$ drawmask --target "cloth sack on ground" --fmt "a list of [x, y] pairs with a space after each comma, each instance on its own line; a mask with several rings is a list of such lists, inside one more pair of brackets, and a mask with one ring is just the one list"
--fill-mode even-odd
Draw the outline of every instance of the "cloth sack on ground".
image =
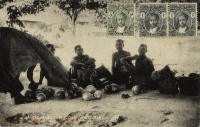
[[178, 87], [176, 83], [176, 78], [174, 74], [170, 69], [169, 66], [165, 66], [164, 68], [158, 71], [153, 72], [151, 76], [152, 79], [158, 83], [158, 85], [160, 93], [165, 94], [177, 94], [178, 92]]

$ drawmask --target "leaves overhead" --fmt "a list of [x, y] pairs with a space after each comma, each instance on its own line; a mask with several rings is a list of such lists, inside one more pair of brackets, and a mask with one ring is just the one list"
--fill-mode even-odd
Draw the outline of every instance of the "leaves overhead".
[[79, 14], [82, 10], [87, 10], [85, 9], [92, 10], [96, 10], [96, 11], [100, 8], [106, 8], [107, 4], [107, 2], [104, 2], [92, 0], [58, 0], [57, 2], [56, 0], [56, 5], [61, 9], [66, 12], [66, 14], [70, 16], [70, 17], [73, 21], [77, 21], [76, 20]]
[[[14, 24], [16, 24], [20, 26], [20, 27], [24, 27], [23, 23], [19, 19], [22, 15], [33, 14], [39, 13], [40, 11], [44, 11], [47, 6], [48, 8], [49, 4], [46, 0], [35, 0], [32, 2], [30, 2], [18, 7], [13, 5], [7, 7], [7, 12], [9, 21], [7, 21], [8, 26], [13, 27]], [[6, 0], [8, 1], [4, 3], [13, 2], [15, 1], [12, 0]], [[4, 5], [5, 7], [5, 4]]]
[[[15, 24], [16, 24], [23, 27], [23, 23], [18, 19], [23, 15], [34, 14], [36, 14], [42, 11], [45, 11], [45, 8], [50, 6], [50, 4], [54, 4], [56, 5], [68, 15], [74, 23], [74, 26], [76, 21], [76, 20], [81, 11], [86, 10], [93, 10], [96, 12], [97, 20], [101, 20], [101, 19], [105, 20], [106, 18], [107, 8], [106, 10], [107, 3], [111, 1], [107, 0], [33, 0], [29, 1], [22, 6], [16, 7], [18, 6], [12, 5], [7, 7], [7, 12], [9, 19], [9, 21], [7, 21], [8, 25], [12, 27], [14, 23]], [[164, 3], [168, 2], [197, 2], [198, 5], [198, 13], [199, 11], [200, 12], [200, 2], [198, 2], [196, 1], [198, 0], [150, 0], [148, 1], [155, 2], [159, 1]], [[15, 0], [0, 0], [0, 9], [9, 4], [10, 3], [17, 1]], [[143, 1], [144, 0], [134, 0], [135, 4], [136, 3]], [[200, 19], [200, 13], [199, 13], [198, 14], [198, 22]], [[119, 0], [113, 0], [116, 1], [121, 1]]]
[[[75, 24], [77, 18], [81, 11], [86, 10], [95, 10], [98, 15], [101, 16], [101, 14], [99, 11], [100, 7], [101, 8], [107, 9], [106, 8], [108, 2], [104, 1], [86, 0], [57, 0], [53, 1], [47, 0], [34, 0], [33, 2], [29, 2], [25, 4], [22, 6], [16, 7], [18, 6], [9, 6], [7, 9], [7, 13], [9, 17], [9, 21], [6, 22], [12, 27], [14, 23], [22, 27], [23, 27], [23, 25], [21, 21], [18, 19], [23, 15], [32, 14], [36, 14], [42, 11], [45, 11], [45, 8], [50, 6], [50, 4], [54, 4], [56, 5], [68, 15], [74, 23]], [[2, 7], [6, 5], [6, 3], [13, 2], [15, 1], [13, 0], [4, 0], [0, 2], [2, 6]]]

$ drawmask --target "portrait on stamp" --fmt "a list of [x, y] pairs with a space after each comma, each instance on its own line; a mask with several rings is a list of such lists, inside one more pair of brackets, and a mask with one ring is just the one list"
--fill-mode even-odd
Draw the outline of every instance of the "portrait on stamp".
[[159, 25], [158, 27], [159, 23], [158, 25], [159, 19], [159, 15], [155, 13], [153, 13], [149, 14], [149, 16], [147, 22], [149, 24], [147, 28], [147, 30], [148, 30], [150, 34], [156, 34], [160, 29]]
[[187, 30], [188, 32], [189, 26], [187, 24], [188, 20], [188, 16], [189, 17], [186, 13], [182, 12], [177, 15], [176, 24], [176, 29], [178, 32], [179, 33], [186, 33]]
[[131, 3], [127, 4], [108, 4], [108, 14], [107, 23], [108, 21], [107, 34], [109, 36], [134, 36], [134, 4], [130, 4]]
[[122, 12], [118, 12], [115, 17], [116, 24], [115, 22], [116, 26], [115, 24], [114, 29], [117, 31], [115, 32], [122, 33], [128, 29], [128, 25], [126, 25], [127, 15], [126, 14]]
[[169, 4], [169, 36], [196, 36], [197, 29], [196, 20], [196, 4], [194, 3], [188, 3], [184, 4]]
[[140, 7], [140, 36], [166, 36], [166, 4], [141, 4]]

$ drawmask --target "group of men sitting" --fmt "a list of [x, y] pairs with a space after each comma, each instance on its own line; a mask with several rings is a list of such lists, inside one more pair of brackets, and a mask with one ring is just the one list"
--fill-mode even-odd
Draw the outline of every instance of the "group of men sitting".
[[[151, 78], [151, 74], [154, 70], [154, 66], [151, 60], [146, 56], [147, 50], [147, 45], [142, 43], [139, 47], [138, 51], [138, 55], [131, 56], [130, 52], [126, 51], [123, 50], [124, 45], [124, 41], [121, 39], [117, 39], [115, 45], [117, 52], [113, 53], [112, 58], [112, 69], [111, 67], [112, 72], [112, 76], [109, 78], [110, 82], [118, 84], [125, 84], [126, 88], [130, 88], [134, 86], [134, 85], [138, 85], [143, 89], [152, 89], [154, 88], [153, 84], [153, 80]], [[91, 75], [95, 73], [95, 59], [83, 54], [83, 49], [81, 45], [77, 45], [74, 49], [77, 55], [78, 56], [75, 56], [71, 62], [71, 66], [72, 66], [71, 70], [70, 70], [72, 78], [75, 78], [78, 85], [79, 86], [83, 87], [83, 88], [90, 84], [91, 84]], [[135, 60], [135, 65], [132, 64], [132, 60]]]
[[[129, 88], [130, 87], [134, 85], [141, 85], [142, 88], [146, 89], [150, 89], [152, 83], [150, 78], [151, 74], [154, 70], [154, 66], [151, 60], [152, 59], [147, 58], [146, 54], [147, 52], [147, 45], [145, 44], [141, 44], [138, 49], [138, 54], [131, 56], [130, 52], [123, 50], [124, 45], [124, 41], [121, 39], [117, 39], [115, 45], [117, 52], [114, 52], [112, 56], [112, 69], [111, 67], [112, 74], [112, 78], [110, 78], [111, 82], [118, 84], [127, 84]], [[72, 78], [76, 79], [75, 83], [76, 82], [78, 86], [85, 87], [90, 84], [91, 84], [90, 76], [95, 72], [96, 67], [95, 62], [96, 60], [88, 55], [87, 55], [83, 53], [83, 49], [81, 45], [77, 45], [74, 49], [76, 54], [77, 54], [73, 59], [70, 64], [73, 68], [70, 68], [70, 73]], [[47, 83], [51, 86], [51, 80], [48, 76], [48, 74], [42, 66], [41, 67], [39, 83], [37, 84], [42, 84], [42, 81], [44, 77], [47, 79]], [[30, 82], [34, 82], [33, 79], [33, 71], [35, 67], [35, 65], [31, 67], [30, 67], [27, 72], [27, 76]], [[54, 45], [50, 44], [47, 44], [46, 46], [54, 55], [55, 51]], [[131, 62], [135, 59], [135, 65]]]
[[[153, 80], [151, 77], [151, 75], [154, 70], [154, 66], [151, 60], [152, 59], [147, 58], [146, 54], [147, 52], [147, 45], [145, 44], [141, 44], [138, 49], [138, 54], [131, 56], [130, 52], [123, 50], [124, 45], [124, 41], [122, 39], [118, 39], [115, 43], [115, 48], [116, 46], [117, 51], [113, 53], [112, 58], [112, 69], [111, 67], [112, 74], [109, 72], [110, 73], [109, 78], [107, 77], [108, 78], [110, 83], [114, 83], [120, 85], [124, 85], [126, 89], [127, 88], [131, 88], [136, 85], [140, 86], [140, 89], [154, 89], [155, 85], [153, 84]], [[96, 60], [88, 55], [87, 55], [83, 53], [83, 49], [81, 45], [78, 45], [74, 47], [75, 53], [77, 54], [72, 60], [70, 64], [72, 66], [69, 71], [71, 78], [80, 87], [81, 87], [85, 88], [86, 86], [91, 84], [96, 85], [91, 79], [92, 75], [96, 74], [97, 69], [95, 63]], [[30, 89], [34, 89], [34, 84], [41, 85], [44, 77], [47, 79], [47, 85], [52, 86], [56, 84], [52, 84], [51, 80], [48, 75], [47, 71], [40, 65], [41, 69], [40, 74], [40, 78], [38, 83], [35, 83], [33, 79], [33, 72], [36, 65], [34, 65], [29, 68], [27, 72], [27, 76], [30, 82], [29, 87]], [[47, 44], [46, 46], [54, 55], [55, 51], [54, 45], [50, 44]], [[133, 60], [135, 60], [135, 64], [132, 63]]]

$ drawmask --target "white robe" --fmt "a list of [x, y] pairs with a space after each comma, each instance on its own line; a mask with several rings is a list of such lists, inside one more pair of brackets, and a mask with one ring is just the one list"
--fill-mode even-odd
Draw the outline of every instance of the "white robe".
[[156, 28], [150, 28], [149, 32], [152, 34], [155, 34], [157, 32], [158, 28], [159, 27], [154, 27]]
[[125, 26], [121, 27], [118, 26], [117, 31], [119, 33], [123, 33], [124, 32]]
[[183, 27], [184, 28], [180, 27], [179, 28], [178, 32], [181, 33], [186, 33], [187, 26]]

